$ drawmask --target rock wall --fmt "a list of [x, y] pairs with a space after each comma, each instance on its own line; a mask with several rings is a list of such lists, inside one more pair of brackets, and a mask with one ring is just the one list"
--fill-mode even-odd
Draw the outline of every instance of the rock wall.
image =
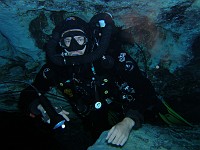
[[[49, 38], [52, 30], [61, 19], [71, 15], [77, 15], [88, 21], [95, 14], [101, 12], [108, 12], [113, 15], [116, 25], [121, 27], [131, 33], [133, 38], [136, 42], [134, 46], [123, 46], [138, 63], [141, 69], [145, 71], [155, 87], [161, 99], [166, 100], [177, 112], [185, 117], [188, 121], [199, 124], [200, 120], [200, 53], [200, 0], [156, 0], [152, 1], [140, 0], [135, 1], [131, 0], [92, 0], [16, 0], [0, 0], [0, 65], [1, 69], [0, 74], [0, 111], [18, 111], [17, 106], [17, 102], [20, 91], [31, 83], [40, 68], [45, 61], [45, 53], [43, 47], [45, 43]], [[168, 149], [175, 150], [195, 150], [200, 149], [199, 140], [199, 127], [191, 128], [166, 128], [148, 125], [144, 125], [140, 130], [131, 133], [130, 137], [131, 143], [128, 142], [124, 149], [150, 149], [164, 150]], [[53, 89], [47, 95], [54, 105], [64, 106], [62, 108], [70, 109], [69, 105], [64, 101], [58, 91]], [[108, 145], [100, 138], [89, 150], [108, 149], [121, 149]], [[106, 136], [106, 132], [101, 135]]]
[[[157, 0], [150, 2], [143, 0], [134, 1], [130, 0], [123, 1], [119, 0], [108, 1], [98, 0], [93, 1], [87, 0], [30, 0], [20, 0], [16, 1], [6, 0], [0, 1], [0, 44], [0, 62], [1, 72], [0, 76], [1, 84], [1, 105], [2, 109], [11, 110], [16, 110], [14, 100], [9, 100], [5, 99], [5, 95], [11, 95], [4, 92], [7, 91], [19, 91], [28, 85], [32, 80], [42, 65], [45, 61], [45, 53], [42, 49], [45, 43], [49, 39], [52, 30], [61, 19], [71, 15], [77, 15], [88, 21], [95, 14], [101, 12], [108, 12], [113, 15], [116, 25], [121, 27], [131, 33], [136, 43], [135, 46], [124, 46], [138, 63], [141, 69], [145, 71], [157, 90], [159, 96], [171, 103], [178, 112], [188, 115], [188, 118], [195, 122], [196, 118], [190, 119], [195, 113], [199, 114], [199, 92], [200, 88], [199, 79], [200, 74], [199, 71], [199, 44], [200, 28], [199, 24], [200, 16], [200, 4], [199, 0], [167, 0]], [[17, 99], [18, 93], [14, 97]], [[18, 81], [24, 81], [25, 83]]]

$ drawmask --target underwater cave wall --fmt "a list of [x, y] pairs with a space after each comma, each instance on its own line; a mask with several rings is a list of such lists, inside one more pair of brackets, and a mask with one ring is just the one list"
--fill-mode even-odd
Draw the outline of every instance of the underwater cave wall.
[[[0, 62], [1, 72], [0, 77], [1, 81], [9, 81], [5, 84], [1, 83], [1, 93], [5, 94], [5, 91], [10, 91], [14, 90], [19, 91], [28, 84], [16, 83], [14, 80], [29, 82], [34, 78], [39, 69], [45, 61], [45, 53], [43, 49], [44, 44], [49, 39], [52, 30], [59, 21], [64, 18], [71, 15], [77, 15], [88, 21], [95, 14], [101, 12], [108, 12], [112, 14], [116, 24], [129, 32], [136, 43], [134, 46], [124, 46], [127, 50], [138, 63], [142, 70], [146, 71], [148, 76], [154, 85], [159, 95], [173, 103], [182, 104], [186, 105], [186, 97], [193, 97], [195, 105], [200, 101], [198, 93], [200, 89], [199, 82], [200, 77], [199, 68], [199, 52], [200, 20], [200, 4], [199, 0], [167, 0], [157, 0], [150, 2], [143, 0], [134, 1], [130, 0], [123, 1], [119, 0], [112, 1], [94, 0], [96, 1], [84, 0], [71, 1], [61, 0], [21, 0], [17, 1], [4, 0], [0, 2], [1, 13], [0, 14]], [[9, 102], [5, 99], [1, 99], [2, 109], [15, 110], [15, 100], [18, 96], [14, 96]]]

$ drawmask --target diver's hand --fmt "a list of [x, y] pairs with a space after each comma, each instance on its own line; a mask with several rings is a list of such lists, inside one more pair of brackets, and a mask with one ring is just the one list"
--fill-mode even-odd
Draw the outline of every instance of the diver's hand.
[[127, 117], [125, 118], [120, 122], [111, 128], [106, 138], [107, 142], [110, 143], [115, 144], [113, 145], [123, 146], [127, 140], [129, 136], [131, 130], [135, 123], [133, 120]]
[[[36, 107], [40, 110], [40, 111], [43, 117], [44, 118], [42, 118], [44, 122], [50, 123], [50, 119], [48, 115], [42, 105], [41, 104]], [[58, 113], [59, 114], [63, 116], [63, 117], [66, 121], [70, 121], [70, 120], [68, 116], [69, 114], [70, 113], [62, 109], [58, 111], [58, 109], [61, 109], [57, 107], [55, 107], [55, 108]]]

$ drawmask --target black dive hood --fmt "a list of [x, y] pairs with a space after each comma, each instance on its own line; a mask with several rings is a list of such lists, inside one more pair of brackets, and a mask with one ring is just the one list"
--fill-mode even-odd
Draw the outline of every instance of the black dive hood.
[[[53, 38], [49, 40], [48, 44], [47, 42], [47, 47], [46, 51], [47, 57], [51, 62], [59, 66], [74, 65], [76, 65], [88, 63], [92, 62], [102, 57], [105, 53], [108, 48], [110, 42], [110, 38], [111, 38], [113, 24], [108, 21], [105, 18], [105, 23], [106, 23], [105, 27], [102, 27], [102, 36], [99, 45], [96, 50], [93, 51], [87, 54], [86, 54], [79, 56], [61, 56], [61, 53], [57, 53], [56, 50], [57, 44], [58, 46], [58, 40], [53, 39]], [[102, 15], [102, 14], [98, 17], [97, 15], [92, 21], [93, 23], [97, 23], [99, 20], [103, 20]], [[104, 14], [104, 16], [107, 15], [108, 15], [109, 14]], [[105, 16], [107, 17], [109, 16]]]

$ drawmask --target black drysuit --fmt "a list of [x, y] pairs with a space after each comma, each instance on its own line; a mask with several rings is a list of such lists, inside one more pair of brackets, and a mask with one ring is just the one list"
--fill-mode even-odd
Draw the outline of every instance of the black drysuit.
[[[133, 44], [134, 41], [131, 35], [125, 32], [119, 27], [115, 27], [114, 22], [109, 14], [105, 13], [101, 13], [91, 18], [90, 22], [88, 23], [77, 17], [69, 17], [59, 24], [52, 32], [52, 37], [46, 45], [47, 62], [40, 70], [32, 84], [21, 92], [20, 96], [19, 107], [24, 114], [35, 116], [38, 118], [42, 117], [41, 112], [36, 108], [41, 102], [41, 96], [48, 92], [53, 87], [55, 87], [62, 92], [68, 102], [72, 107], [72, 109], [79, 117], [83, 126], [72, 132], [72, 131], [76, 126], [73, 122], [73, 118], [70, 118], [71, 121], [67, 122], [64, 131], [60, 128], [55, 130], [55, 134], [58, 140], [61, 144], [61, 149], [76, 149], [78, 150], [85, 149], [95, 141], [103, 131], [110, 129], [114, 125], [123, 120], [123, 118], [128, 117], [135, 121], [133, 129], [137, 129], [141, 127], [147, 110], [158, 103], [158, 99], [155, 90], [150, 81], [140, 69], [137, 64], [128, 53], [121, 49], [122, 44]], [[76, 50], [85, 45], [86, 47], [83, 57], [79, 56], [66, 56], [65, 50]], [[87, 40], [85, 41], [84, 45], [80, 45], [74, 38], [75, 35], [81, 31], [81, 30]], [[65, 34], [70, 32], [74, 33], [67, 36], [73, 36], [69, 49], [63, 40]], [[97, 25], [103, 20], [106, 26]], [[74, 65], [70, 65], [72, 58], [76, 61]], [[75, 47], [71, 48], [71, 44], [75, 45]]]
[[[157, 102], [157, 98], [156, 93], [150, 81], [139, 68], [136, 62], [131, 58], [129, 54], [121, 50], [114, 49], [108, 52], [103, 59], [95, 61], [91, 63], [72, 66], [57, 66], [49, 62], [42, 67], [32, 84], [39, 92], [44, 93], [50, 90], [51, 87], [57, 87], [63, 94], [71, 105], [75, 113], [83, 120], [83, 124], [94, 134], [96, 140], [101, 132], [109, 129], [113, 124], [111, 122], [117, 123], [125, 117], [129, 117], [135, 121], [134, 129], [138, 129], [144, 121], [144, 114], [147, 109]], [[21, 92], [19, 106], [22, 111], [27, 114], [32, 113], [36, 115], [40, 114], [36, 108], [39, 103], [37, 99], [38, 96], [35, 90], [30, 86]], [[115, 114], [115, 122], [110, 117], [111, 112]], [[100, 102], [101, 106], [96, 106], [97, 102]], [[106, 62], [107, 58], [110, 60]]]

